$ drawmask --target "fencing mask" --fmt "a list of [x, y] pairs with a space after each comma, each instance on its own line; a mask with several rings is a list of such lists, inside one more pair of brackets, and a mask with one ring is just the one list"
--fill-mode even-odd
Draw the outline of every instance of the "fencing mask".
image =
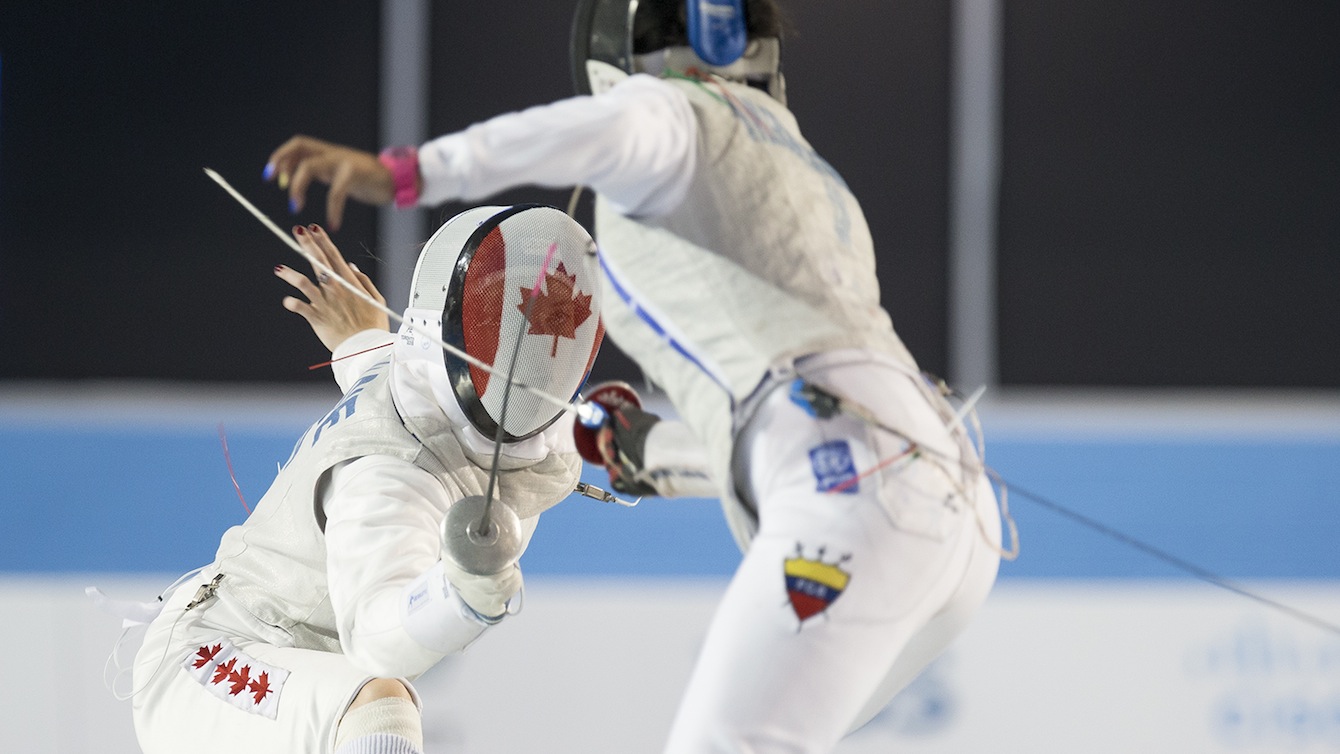
[[697, 68], [763, 88], [780, 101], [785, 102], [784, 84], [780, 70], [780, 43], [770, 30], [750, 39], [745, 6], [755, 4], [752, 0], [579, 0], [571, 31], [571, 62], [575, 89], [581, 94], [600, 94], [635, 72], [657, 75], [667, 69], [682, 70]]
[[[556, 208], [529, 204], [508, 207], [488, 206], [468, 210], [445, 222], [424, 246], [414, 270], [409, 303], [396, 343], [398, 359], [426, 363], [428, 380], [438, 404], [456, 426], [477, 431], [490, 445], [502, 420], [504, 442], [517, 443], [539, 434], [563, 413], [560, 408], [526, 390], [513, 387], [504, 417], [501, 413], [508, 371], [516, 381], [569, 401], [583, 384], [601, 342], [600, 291], [594, 265], [595, 243], [581, 225]], [[494, 368], [496, 375], [443, 351], [427, 338], [416, 337], [416, 330], [426, 331]]]

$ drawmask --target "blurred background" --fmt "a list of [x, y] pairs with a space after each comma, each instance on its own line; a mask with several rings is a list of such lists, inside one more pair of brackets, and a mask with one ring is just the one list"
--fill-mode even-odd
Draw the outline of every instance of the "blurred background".
[[[863, 204], [876, 243], [884, 304], [921, 366], [968, 392], [983, 384], [987, 461], [1008, 480], [1319, 619], [1323, 626], [1220, 589], [1018, 494], [1010, 497], [1024, 546], [968, 635], [843, 751], [1340, 751], [1340, 481], [1340, 6], [1332, 2], [1072, 2], [790, 0], [793, 31], [783, 51], [790, 104], [812, 144], [843, 176]], [[297, 217], [260, 173], [270, 151], [296, 132], [372, 150], [455, 131], [486, 117], [570, 95], [569, 3], [468, 3], [420, 0], [263, 3], [27, 3], [0, 8], [0, 515], [0, 671], [0, 720], [27, 752], [135, 751], [128, 706], [103, 689], [103, 662], [120, 628], [82, 597], [89, 583], [125, 599], [149, 599], [178, 574], [209, 561], [223, 528], [241, 522], [302, 430], [338, 397], [319, 341], [278, 302], [288, 292], [271, 268], [300, 261], [202, 174], [213, 167], [280, 224], [325, 222], [321, 189]], [[714, 501], [648, 501], [629, 511], [574, 498], [548, 514], [526, 559], [528, 611], [422, 680], [434, 750], [630, 752], [657, 750], [714, 603], [738, 558]], [[337, 241], [400, 307], [419, 242], [467, 204], [404, 212], [352, 205]], [[644, 384], [635, 367], [607, 342], [593, 375]], [[569, 190], [529, 187], [487, 201], [567, 204]]]

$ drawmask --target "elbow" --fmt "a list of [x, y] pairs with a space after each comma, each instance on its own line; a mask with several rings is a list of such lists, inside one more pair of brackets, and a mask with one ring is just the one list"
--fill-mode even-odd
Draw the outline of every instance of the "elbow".
[[345, 655], [352, 665], [374, 677], [399, 678], [413, 679], [421, 675], [438, 663], [446, 655], [424, 648], [406, 637], [402, 642], [376, 642], [364, 640], [355, 642], [342, 642]]

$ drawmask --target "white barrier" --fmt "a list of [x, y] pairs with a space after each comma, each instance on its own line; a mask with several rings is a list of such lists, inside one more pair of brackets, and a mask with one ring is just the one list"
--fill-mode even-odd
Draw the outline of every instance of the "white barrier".
[[[1219, 590], [1191, 583], [1008, 581], [1000, 585], [965, 636], [876, 720], [840, 745], [839, 754], [986, 752], [1092, 754], [1340, 751], [1340, 637]], [[656, 580], [642, 582], [537, 578], [529, 582], [524, 613], [498, 627], [461, 657], [450, 659], [417, 682], [425, 700], [427, 749], [434, 754], [465, 751], [624, 754], [658, 751], [723, 581]], [[101, 681], [103, 662], [119, 630], [118, 621], [95, 610], [81, 592], [90, 583], [122, 599], [148, 598], [170, 578], [100, 576], [83, 577], [6, 577], [0, 580], [4, 683], [0, 684], [0, 716], [7, 750], [29, 754], [136, 753], [128, 703], [114, 700]], [[1340, 583], [1254, 583], [1256, 589], [1340, 623]]]

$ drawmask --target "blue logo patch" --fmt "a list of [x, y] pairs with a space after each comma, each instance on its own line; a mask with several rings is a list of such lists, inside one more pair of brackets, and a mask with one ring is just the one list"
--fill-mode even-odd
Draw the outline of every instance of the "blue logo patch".
[[846, 440], [833, 440], [812, 448], [809, 452], [811, 464], [817, 483], [816, 491], [825, 492], [833, 491], [847, 494], [855, 494], [859, 488], [858, 477], [849, 444]]

